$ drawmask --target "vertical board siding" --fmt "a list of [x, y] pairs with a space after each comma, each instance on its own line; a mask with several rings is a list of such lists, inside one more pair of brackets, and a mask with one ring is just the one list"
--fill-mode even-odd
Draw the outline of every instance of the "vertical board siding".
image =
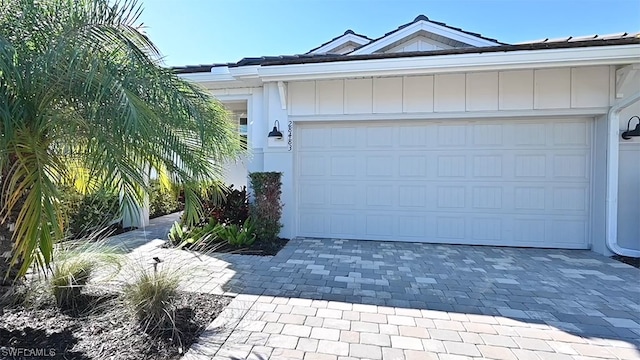
[[399, 77], [392, 78], [377, 78], [373, 79], [373, 113], [398, 113], [402, 112], [403, 104], [402, 100], [403, 98], [403, 79]]
[[345, 96], [344, 101], [346, 114], [355, 114], [372, 113], [373, 110], [372, 105], [373, 101], [372, 96], [373, 87], [371, 78], [366, 79], [349, 79], [345, 81]]
[[556, 69], [545, 69], [535, 70], [534, 75], [534, 109], [565, 109], [571, 107], [571, 71], [567, 68], [560, 68]]
[[394, 77], [290, 82], [288, 86], [289, 115], [319, 115], [374, 114], [449, 112], [465, 112], [507, 110], [559, 109], [608, 107], [610, 99], [610, 68], [606, 66], [588, 67], [465, 73]]
[[609, 67], [603, 66], [597, 67], [583, 67], [571, 69], [571, 108], [604, 107], [609, 106], [609, 78], [610, 74]]
[[318, 114], [342, 114], [344, 111], [344, 84], [343, 80], [330, 80], [326, 81], [317, 81], [316, 85], [317, 97], [317, 104]]
[[291, 82], [287, 88], [290, 95], [288, 105], [292, 114], [303, 115], [310, 115], [316, 113], [316, 87], [315, 82]]
[[465, 82], [466, 84], [465, 74], [447, 74], [445, 75], [435, 75], [434, 94], [434, 111], [438, 112], [465, 111]]
[[407, 113], [416, 112], [433, 112], [434, 76], [412, 76], [403, 78], [403, 112]]
[[499, 110], [518, 110], [533, 109], [533, 70], [519, 70], [517, 71], [504, 71], [499, 73]]
[[468, 73], [466, 76], [466, 111], [483, 111], [498, 110], [498, 72], [485, 72], [481, 73]]

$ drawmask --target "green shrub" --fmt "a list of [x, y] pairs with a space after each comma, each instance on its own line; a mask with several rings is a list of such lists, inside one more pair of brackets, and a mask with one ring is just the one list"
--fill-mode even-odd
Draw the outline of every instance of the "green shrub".
[[210, 219], [209, 223], [197, 226], [192, 229], [190, 229], [176, 221], [169, 232], [168, 236], [171, 244], [178, 248], [192, 248], [203, 249], [209, 247], [211, 244], [219, 241], [218, 235], [220, 231], [224, 226], [223, 224], [219, 224], [215, 219]]
[[216, 235], [222, 240], [235, 247], [246, 247], [251, 246], [254, 242], [256, 238], [255, 229], [251, 220], [249, 217], [241, 227], [235, 224], [226, 224], [221, 227], [217, 230]]
[[62, 208], [68, 220], [67, 231], [68, 237], [75, 239], [85, 237], [92, 233], [109, 225], [118, 219], [120, 215], [120, 210], [119, 195], [104, 190], [100, 190], [87, 195], [83, 195], [74, 188], [65, 186], [62, 190]]
[[276, 240], [282, 226], [280, 222], [282, 211], [282, 205], [280, 200], [281, 194], [281, 179], [282, 173], [276, 172], [255, 172], [249, 174], [253, 191], [253, 201], [250, 207], [250, 215], [253, 220], [257, 238], [261, 241], [272, 241]]
[[158, 269], [150, 270], [147, 268], [136, 269], [136, 276], [132, 282], [124, 286], [123, 293], [124, 298], [127, 305], [136, 318], [141, 328], [146, 332], [152, 334], [158, 334], [167, 330], [174, 329], [175, 307], [175, 301], [179, 284], [180, 276], [178, 272], [166, 269]]
[[182, 210], [184, 205], [179, 202], [179, 190], [174, 187], [167, 189], [162, 186], [158, 180], [150, 180], [149, 203], [149, 216], [152, 218], [170, 214]]
[[249, 216], [249, 202], [246, 187], [239, 189], [234, 189], [232, 184], [226, 193], [221, 197], [214, 193], [209, 192], [207, 196], [203, 197], [202, 202], [205, 215], [207, 219], [215, 219], [218, 223], [225, 224], [233, 224], [242, 226]]

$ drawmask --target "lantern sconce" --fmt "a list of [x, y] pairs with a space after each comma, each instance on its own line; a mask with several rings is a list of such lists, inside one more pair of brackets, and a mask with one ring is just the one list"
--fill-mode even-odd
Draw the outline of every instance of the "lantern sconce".
[[283, 135], [279, 128], [279, 121], [277, 120], [275, 120], [273, 130], [268, 134], [268, 138], [272, 138], [280, 140], [283, 138]]
[[[640, 117], [636, 115], [631, 117], [628, 122], [626, 131], [622, 132], [621, 136], [624, 140], [628, 140], [632, 137], [640, 136]], [[631, 122], [634, 118], [638, 120], [638, 125], [637, 123], [634, 130], [630, 130], [630, 124]]]

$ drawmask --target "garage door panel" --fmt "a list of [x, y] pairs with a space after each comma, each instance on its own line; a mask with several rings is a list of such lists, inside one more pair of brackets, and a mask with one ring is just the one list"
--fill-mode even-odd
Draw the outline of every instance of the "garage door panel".
[[343, 127], [339, 128], [331, 128], [330, 133], [330, 148], [355, 148], [359, 144], [355, 141], [357, 132], [357, 128], [353, 127]]
[[[298, 129], [301, 133], [338, 135], [337, 141], [325, 137], [325, 146], [296, 146], [298, 235], [302, 236], [472, 244], [578, 248], [587, 248], [589, 235], [587, 225], [590, 212], [591, 120], [553, 119], [522, 122], [490, 121], [456, 121], [454, 125], [437, 122], [393, 122], [310, 124], [301, 125]], [[353, 146], [349, 150], [345, 144], [347, 137]], [[324, 128], [323, 132], [311, 131], [317, 128]]]
[[565, 122], [553, 124], [554, 130], [553, 143], [557, 146], [589, 146], [591, 135], [589, 129], [588, 124], [582, 121], [578, 122]]
[[365, 204], [367, 208], [372, 208], [379, 207], [388, 208], [393, 207], [396, 197], [397, 192], [394, 185], [389, 184], [385, 185], [366, 185], [366, 200]]
[[471, 238], [481, 243], [486, 242], [493, 243], [497, 241], [502, 241], [504, 237], [503, 234], [503, 218], [499, 217], [474, 217], [471, 221]]
[[558, 178], [574, 178], [588, 180], [589, 176], [589, 158], [588, 154], [582, 153], [565, 153], [563, 154], [558, 154], [553, 156], [554, 176]]
[[380, 237], [387, 237], [392, 236], [396, 232], [395, 229], [394, 218], [389, 216], [385, 214], [366, 214], [365, 217], [365, 234], [369, 236]]
[[474, 146], [480, 147], [495, 146], [501, 146], [504, 144], [503, 135], [503, 126], [505, 125], [499, 124], [472, 124], [473, 134], [473, 138], [472, 142]]
[[502, 178], [503, 176], [502, 167], [503, 169], [503, 155], [495, 154], [488, 154], [484, 155], [473, 155], [473, 177], [487, 177]]

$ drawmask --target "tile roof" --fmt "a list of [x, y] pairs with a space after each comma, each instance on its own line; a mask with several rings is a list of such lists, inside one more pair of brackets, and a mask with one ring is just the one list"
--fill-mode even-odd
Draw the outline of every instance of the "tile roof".
[[[572, 41], [539, 42], [510, 45], [502, 45], [482, 47], [456, 48], [452, 49], [429, 51], [421, 51], [394, 53], [381, 53], [349, 56], [332, 54], [311, 54], [284, 56], [274, 56], [251, 58], [245, 58], [234, 64], [224, 64], [224, 66], [234, 67], [255, 65], [268, 66], [298, 64], [331, 62], [397, 58], [414, 57], [423, 57], [462, 54], [521, 51], [586, 47], [640, 44], [640, 36], [619, 38]], [[221, 66], [220, 64], [181, 67], [173, 68], [175, 72], [179, 74], [201, 72], [209, 72], [212, 67]]]
[[617, 39], [636, 38], [640, 38], [640, 32], [632, 33], [620, 32], [622, 33], [618, 33], [601, 35], [596, 34], [592, 35], [575, 37], [571, 36], [559, 38], [552, 38], [554, 39], [547, 38], [531, 41], [527, 41], [519, 43], [518, 44], [550, 43], [575, 42], [579, 41], [598, 40], [610, 40]]
[[349, 34], [364, 38], [370, 41], [374, 40], [364, 35], [359, 34], [350, 29], [347, 29], [343, 34], [336, 37], [312, 49], [305, 54], [309, 54], [318, 49], [342, 37]]
[[498, 41], [498, 40], [481, 35], [481, 34], [468, 31], [455, 27], [445, 24], [447, 23], [430, 20], [426, 15], [420, 14], [412, 21], [406, 24], [400, 26], [396, 29], [389, 32], [377, 39], [372, 40], [376, 41], [391, 35], [404, 28], [420, 21], [425, 21], [448, 28], [457, 31], [486, 40], [494, 42], [498, 44], [507, 44]]
[[[502, 52], [525, 50], [539, 50], [561, 48], [570, 48], [598, 46], [634, 44], [640, 43], [640, 33], [620, 33], [604, 35], [594, 35], [575, 37], [567, 37], [552, 39], [547, 38], [533, 41], [529, 41], [511, 45], [471, 32], [447, 25], [446, 23], [433, 21], [424, 15], [419, 15], [411, 22], [403, 25], [377, 39], [371, 39], [363, 35], [358, 34], [349, 29], [339, 36], [304, 54], [294, 55], [252, 57], [246, 57], [235, 63], [225, 63], [193, 65], [173, 67], [174, 72], [179, 74], [209, 72], [216, 67], [235, 67], [260, 65], [265, 66], [312, 63], [346, 61], [376, 59], [462, 54], [477, 53]], [[373, 42], [388, 36], [418, 21], [426, 21], [474, 36], [496, 43], [496, 46], [458, 48], [442, 50], [420, 51], [393, 53], [382, 53], [357, 55], [315, 54], [311, 52], [345, 35], [351, 34], [365, 38]]]

